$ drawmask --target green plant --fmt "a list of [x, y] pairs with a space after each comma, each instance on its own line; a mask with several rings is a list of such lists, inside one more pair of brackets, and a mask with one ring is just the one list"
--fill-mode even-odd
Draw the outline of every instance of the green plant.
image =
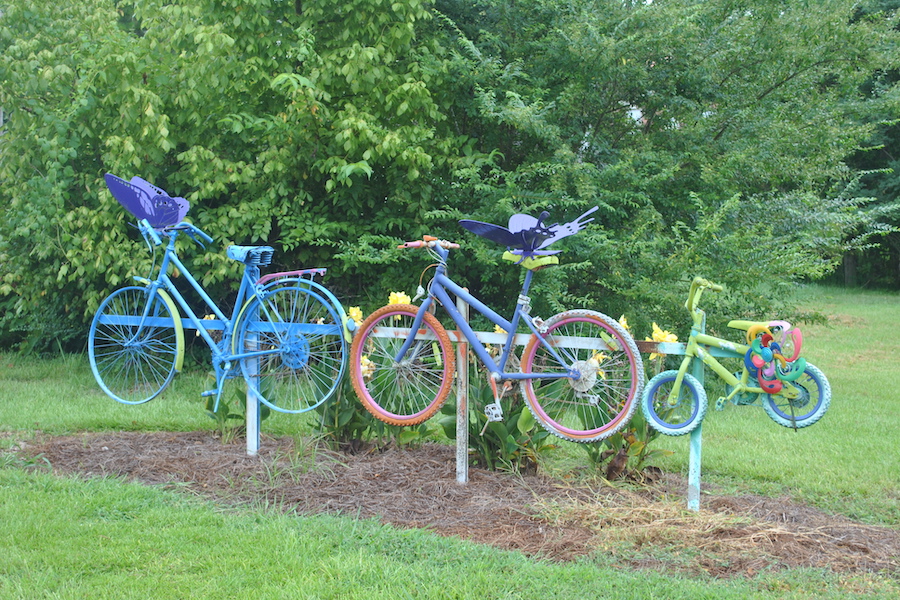
[[[247, 393], [245, 387], [241, 386], [233, 389], [230, 403], [227, 399], [227, 395], [223, 394], [216, 407], [216, 396], [212, 395], [207, 398], [205, 406], [208, 415], [216, 422], [222, 443], [231, 443], [239, 433], [246, 431]], [[268, 418], [272, 412], [266, 404], [259, 403], [259, 417], [261, 422]]]
[[610, 480], [628, 476], [639, 479], [643, 478], [646, 468], [659, 458], [674, 454], [671, 450], [650, 447], [651, 443], [661, 434], [650, 426], [641, 411], [637, 410], [626, 428], [609, 437], [601, 442], [583, 445], [591, 463], [599, 468], [607, 460], [605, 475]]
[[368, 442], [373, 442], [376, 447], [383, 447], [393, 442], [400, 446], [420, 444], [427, 434], [427, 427], [423, 424], [411, 427], [398, 427], [388, 425], [377, 419], [363, 408], [352, 387], [349, 377], [346, 377], [332, 398], [314, 409], [320, 416], [318, 428], [323, 438], [335, 447], [358, 451]]
[[[649, 425], [642, 411], [637, 409], [627, 427], [601, 442], [583, 445], [592, 465], [599, 468], [607, 460], [605, 474], [607, 479], [611, 480], [627, 476], [642, 478], [644, 471], [654, 460], [673, 454], [671, 450], [657, 448], [651, 449], [649, 444], [659, 437], [660, 433]], [[661, 372], [666, 360], [666, 354], [651, 353], [645, 364], [650, 377]], [[646, 338], [646, 341], [665, 342], [678, 342], [677, 336], [661, 328], [653, 321], [651, 338]], [[619, 323], [631, 331], [623, 314]]]
[[[500, 401], [503, 411], [503, 421], [489, 421], [482, 407], [494, 401], [493, 393], [482, 369], [473, 369], [473, 374], [485, 382], [480, 386], [470, 385], [470, 409], [468, 413], [469, 451], [476, 464], [490, 470], [504, 469], [516, 472], [533, 473], [537, 471], [541, 455], [555, 447], [551, 434], [539, 426], [519, 394], [501, 386], [503, 390]], [[456, 439], [456, 403], [448, 403], [442, 408], [439, 423], [448, 437]], [[478, 380], [472, 376], [471, 381]]]

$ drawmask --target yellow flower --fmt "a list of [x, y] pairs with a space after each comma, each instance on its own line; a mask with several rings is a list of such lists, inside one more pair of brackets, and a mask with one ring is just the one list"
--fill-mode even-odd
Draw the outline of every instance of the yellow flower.
[[349, 308], [349, 316], [355, 323], [358, 328], [361, 325], [363, 320], [363, 315], [361, 310], [359, 306], [354, 306]]
[[619, 323], [626, 331], [630, 331], [630, 327], [624, 314], [620, 316]]
[[591, 365], [595, 367], [598, 375], [601, 379], [606, 380], [606, 375], [604, 370], [600, 368], [600, 364], [607, 360], [609, 356], [602, 352], [595, 352], [592, 356], [588, 361]]
[[[666, 330], [663, 330], [653, 321], [652, 326], [653, 331], [652, 338], [645, 338], [645, 341], [652, 341], [660, 343], [667, 342], [678, 342], [678, 336]], [[656, 358], [660, 358], [666, 355], [662, 353], [651, 353], [649, 358], [652, 360]]]
[[[201, 318], [204, 320], [214, 320], [216, 319], [216, 315], [212, 314], [208, 314]], [[198, 337], [200, 336], [199, 329], [195, 331], [195, 336]], [[213, 336], [215, 340], [215, 338], [214, 334], [220, 332], [214, 331]]]
[[375, 366], [373, 362], [368, 358], [368, 355], [363, 355], [361, 359], [361, 373], [365, 379], [370, 379], [373, 375], [375, 370]]
[[506, 330], [495, 324], [494, 331], [494, 333], [501, 334], [506, 334], [507, 332]]
[[412, 301], [409, 296], [403, 292], [391, 292], [389, 298], [389, 304], [408, 304]]

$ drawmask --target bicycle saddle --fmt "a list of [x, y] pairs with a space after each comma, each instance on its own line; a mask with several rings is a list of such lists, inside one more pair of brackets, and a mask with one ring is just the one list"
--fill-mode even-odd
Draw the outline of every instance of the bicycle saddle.
[[190, 206], [188, 201], [180, 197], [173, 198], [163, 190], [136, 176], [129, 181], [124, 180], [107, 172], [105, 176], [106, 184], [117, 201], [130, 213], [138, 219], [146, 219], [154, 229], [161, 229], [178, 224], [183, 220], [188, 211]]
[[232, 245], [227, 248], [226, 253], [230, 259], [249, 265], [254, 265], [265, 266], [271, 263], [274, 253], [274, 248], [267, 246], [248, 246]]
[[593, 218], [581, 220], [598, 209], [597, 205], [581, 215], [574, 221], [563, 224], [545, 225], [544, 221], [550, 216], [545, 210], [536, 218], [526, 214], [514, 214], [510, 219], [507, 227], [466, 219], [458, 221], [462, 227], [479, 236], [494, 242], [507, 246], [508, 250], [521, 258], [519, 262], [527, 258], [557, 254], [560, 250], [544, 250], [552, 243], [581, 231]]

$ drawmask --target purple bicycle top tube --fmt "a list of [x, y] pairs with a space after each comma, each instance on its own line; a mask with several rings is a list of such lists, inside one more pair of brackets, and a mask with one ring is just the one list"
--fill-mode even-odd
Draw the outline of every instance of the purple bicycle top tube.
[[183, 220], [188, 211], [190, 206], [188, 201], [180, 197], [172, 198], [163, 190], [136, 176], [129, 181], [124, 180], [111, 174], [107, 173], [105, 178], [108, 188], [119, 203], [134, 216], [139, 219], [146, 219], [154, 229], [161, 229], [178, 224]]
[[511, 217], [507, 227], [471, 220], [460, 220], [459, 224], [464, 228], [484, 238], [506, 246], [514, 254], [527, 258], [534, 256], [557, 254], [559, 250], [544, 250], [552, 243], [581, 231], [593, 218], [581, 220], [598, 209], [596, 205], [581, 215], [574, 221], [563, 224], [544, 225], [544, 221], [549, 217], [549, 213], [543, 211], [537, 218], [526, 214], [516, 214]]

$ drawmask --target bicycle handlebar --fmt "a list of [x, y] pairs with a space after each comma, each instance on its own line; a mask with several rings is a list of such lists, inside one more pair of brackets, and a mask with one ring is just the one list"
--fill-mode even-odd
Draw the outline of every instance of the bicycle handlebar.
[[719, 292], [723, 291], [723, 286], [719, 284], [715, 284], [703, 278], [699, 277], [695, 277], [693, 281], [692, 286], [694, 286], [711, 289], [712, 291]]
[[687, 301], [686, 302], [684, 307], [693, 313], [696, 310], [699, 303], [699, 299], [701, 294], [704, 289], [709, 289], [716, 292], [721, 292], [724, 288], [722, 285], [713, 283], [701, 277], [695, 277], [692, 282]]
[[[175, 232], [184, 231], [191, 237], [198, 237], [207, 243], [212, 243], [214, 239], [196, 226], [186, 222], [182, 222], [177, 225], [162, 230], [166, 235], [170, 235], [170, 232]], [[162, 240], [157, 230], [151, 226], [147, 219], [142, 219], [139, 224], [140, 231], [152, 240], [154, 244], [158, 246], [162, 244]]]
[[398, 245], [398, 248], [416, 248], [440, 246], [441, 248], [448, 249], [456, 249], [460, 248], [460, 244], [434, 238], [436, 237], [425, 235], [422, 240], [411, 241]]
[[150, 225], [147, 219], [141, 219], [139, 223], [139, 228], [145, 237], [149, 236], [156, 246], [162, 245], [162, 241], [155, 229]]

